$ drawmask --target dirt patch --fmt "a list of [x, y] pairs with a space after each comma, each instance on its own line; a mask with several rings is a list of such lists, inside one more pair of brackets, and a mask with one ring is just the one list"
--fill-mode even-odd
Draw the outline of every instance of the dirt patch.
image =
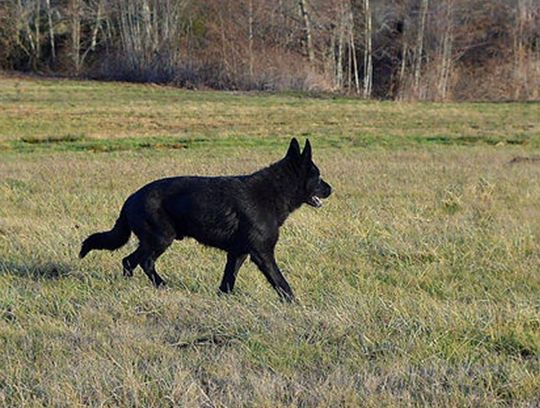
[[523, 163], [539, 163], [540, 165], [540, 156], [534, 156], [530, 157], [522, 156], [517, 156], [510, 160], [508, 164], [513, 165]]

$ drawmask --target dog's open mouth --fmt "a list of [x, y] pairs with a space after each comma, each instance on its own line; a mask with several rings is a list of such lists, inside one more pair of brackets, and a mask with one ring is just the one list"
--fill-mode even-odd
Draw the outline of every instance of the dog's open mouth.
[[316, 195], [312, 195], [306, 202], [307, 204], [313, 207], [318, 208], [322, 206], [323, 204], [322, 200], [317, 196]]

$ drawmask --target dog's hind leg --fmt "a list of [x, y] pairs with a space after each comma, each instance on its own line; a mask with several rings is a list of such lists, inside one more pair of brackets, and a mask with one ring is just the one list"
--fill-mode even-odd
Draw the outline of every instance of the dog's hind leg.
[[139, 263], [143, 270], [154, 285], [154, 286], [159, 287], [165, 284], [164, 280], [160, 277], [155, 268], [155, 263], [157, 260], [172, 243], [172, 239], [169, 241], [162, 240], [158, 243], [154, 243], [153, 245], [144, 244], [141, 250], [140, 262]]
[[133, 275], [133, 270], [139, 265], [141, 253], [142, 253], [141, 246], [139, 246], [135, 251], [126, 257], [122, 259], [123, 271], [123, 275], [126, 277], [132, 277]]
[[164, 280], [160, 277], [155, 268], [155, 263], [158, 259], [172, 243], [177, 235], [175, 230], [167, 215], [162, 212], [156, 211], [150, 214], [146, 214], [146, 218], [139, 218], [134, 224], [133, 232], [139, 239], [139, 247], [136, 252], [128, 257], [127, 262], [134, 268], [135, 264], [130, 261], [135, 261], [143, 270], [154, 285], [159, 287], [165, 284]]
[[233, 289], [235, 284], [236, 278], [238, 271], [248, 256], [244, 254], [238, 255], [231, 253], [227, 253], [227, 262], [225, 268], [224, 274], [219, 290], [224, 293], [230, 293]]

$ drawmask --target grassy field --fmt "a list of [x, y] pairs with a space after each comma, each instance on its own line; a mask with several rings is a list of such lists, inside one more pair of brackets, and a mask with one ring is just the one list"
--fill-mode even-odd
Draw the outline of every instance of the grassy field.
[[[402, 104], [341, 98], [184, 91], [167, 87], [4, 77], [0, 79], [0, 406], [184, 406], [189, 407], [286, 406], [540, 406], [540, 169], [540, 104]], [[140, 270], [130, 281], [121, 276], [120, 260], [136, 243], [114, 253], [94, 252], [81, 262], [76, 257], [81, 240], [90, 233], [110, 228], [126, 195], [150, 179], [179, 174], [233, 174], [249, 172], [282, 157], [292, 135], [313, 140], [315, 160], [336, 192], [321, 209], [301, 208], [284, 225], [276, 256], [301, 303], [284, 306], [254, 266], [246, 262], [239, 276], [235, 294], [223, 297], [216, 294], [225, 260], [224, 254], [191, 241], [176, 242], [157, 264], [168, 284], [168, 290], [154, 290]]]

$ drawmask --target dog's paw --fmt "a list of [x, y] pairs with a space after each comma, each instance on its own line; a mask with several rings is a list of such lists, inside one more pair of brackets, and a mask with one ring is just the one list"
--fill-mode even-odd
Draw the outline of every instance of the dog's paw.
[[156, 289], [160, 290], [168, 290], [169, 288], [169, 287], [165, 281], [161, 281], [155, 284]]

